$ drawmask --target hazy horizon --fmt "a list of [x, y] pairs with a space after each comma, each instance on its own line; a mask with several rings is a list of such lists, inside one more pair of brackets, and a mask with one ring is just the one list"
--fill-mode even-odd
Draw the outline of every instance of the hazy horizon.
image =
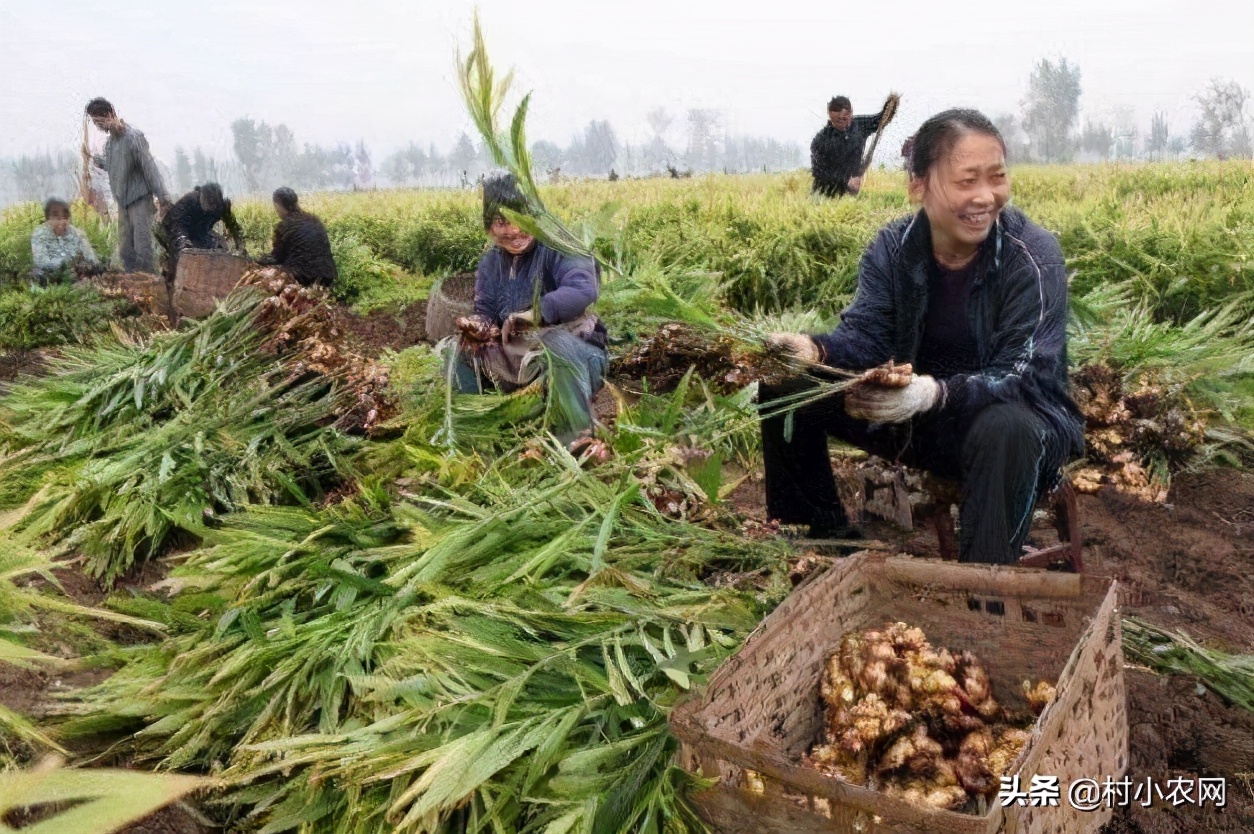
[[[727, 131], [807, 145], [825, 118], [824, 105], [832, 94], [849, 95], [858, 113], [874, 112], [891, 89], [903, 93], [902, 111], [881, 145], [893, 153], [924, 117], [951, 105], [975, 106], [990, 115], [1019, 111], [1032, 67], [1043, 57], [1068, 59], [1082, 69], [1081, 119], [1131, 119], [1143, 134], [1154, 111], [1166, 112], [1173, 134], [1186, 134], [1196, 111], [1192, 98], [1215, 76], [1254, 88], [1254, 4], [1146, 1], [1131, 12], [1072, 1], [1028, 10], [980, 0], [958, 11], [915, 0], [886, 7], [820, 8], [792, 0], [763, 4], [535, 2], [525, 5], [486, 0], [478, 4], [490, 56], [498, 67], [516, 69], [515, 97], [533, 91], [528, 138], [565, 144], [592, 119], [608, 119], [624, 142], [640, 143], [652, 136], [644, 115], [663, 106], [677, 116], [667, 138], [680, 142], [687, 108], [720, 109]], [[0, 7], [0, 118], [8, 127], [0, 141], [0, 157], [79, 148], [83, 104], [94, 95], [109, 97], [121, 116], [144, 131], [156, 156], [168, 165], [177, 146], [231, 158], [230, 122], [243, 116], [291, 127], [299, 144], [366, 141], [377, 165], [386, 154], [413, 141], [448, 151], [463, 130], [476, 137], [455, 85], [454, 50], [469, 47], [474, 6], [464, 2], [414, 8], [373, 0], [361, 0], [346, 10], [340, 4], [225, 1], [212, 12], [142, 0], [116, 4], [67, 0], [54, 8], [23, 0]]]

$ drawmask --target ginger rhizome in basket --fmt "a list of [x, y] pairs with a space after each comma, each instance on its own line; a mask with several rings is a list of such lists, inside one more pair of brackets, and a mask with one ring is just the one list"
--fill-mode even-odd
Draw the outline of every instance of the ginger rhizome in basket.
[[[991, 799], [1030, 736], [1020, 726], [1031, 726], [1033, 714], [1009, 714], [993, 696], [990, 677], [973, 654], [931, 647], [921, 629], [896, 622], [878, 630], [848, 634], [826, 663], [820, 688], [824, 711], [823, 738], [803, 760], [807, 765], [857, 785], [863, 785], [915, 803], [938, 808], [959, 809], [981, 797]], [[1023, 697], [1037, 715], [1055, 696], [1053, 686], [1043, 680], [1034, 686], [1025, 680]]]

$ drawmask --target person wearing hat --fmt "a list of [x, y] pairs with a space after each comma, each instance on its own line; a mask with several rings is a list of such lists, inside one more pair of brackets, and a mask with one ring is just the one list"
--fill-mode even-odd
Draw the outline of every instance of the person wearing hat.
[[854, 116], [850, 99], [844, 96], [835, 96], [828, 104], [828, 123], [816, 134], [811, 144], [811, 157], [813, 184], [812, 192], [829, 198], [858, 193], [862, 184], [861, 170], [865, 143], [881, 126], [891, 120], [891, 114], [885, 121], [885, 113], [896, 109], [893, 96], [878, 114]]
[[534, 382], [544, 364], [537, 360], [542, 353], [548, 355], [548, 388], [552, 398], [555, 435], [577, 453], [592, 443], [593, 416], [591, 400], [602, 386], [608, 363], [605, 325], [587, 310], [599, 295], [599, 267], [593, 258], [560, 252], [531, 236], [505, 216], [504, 209], [523, 214], [528, 208], [512, 174], [504, 173], [485, 178], [483, 185], [483, 223], [492, 245], [483, 254], [476, 270], [474, 314], [460, 319], [455, 372], [457, 388], [465, 394], [492, 388], [509, 393]]

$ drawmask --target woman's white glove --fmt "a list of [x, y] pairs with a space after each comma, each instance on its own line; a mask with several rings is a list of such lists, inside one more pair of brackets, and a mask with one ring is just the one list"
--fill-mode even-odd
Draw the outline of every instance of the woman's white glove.
[[788, 333], [772, 333], [767, 340], [768, 347], [783, 351], [793, 356], [808, 362], [817, 363], [820, 357], [818, 345], [811, 337], [802, 334]]
[[845, 411], [852, 417], [874, 423], [900, 423], [931, 409], [942, 399], [942, 387], [932, 376], [912, 375], [908, 384], [903, 387], [889, 387], [866, 382], [859, 383], [846, 390], [844, 398]]

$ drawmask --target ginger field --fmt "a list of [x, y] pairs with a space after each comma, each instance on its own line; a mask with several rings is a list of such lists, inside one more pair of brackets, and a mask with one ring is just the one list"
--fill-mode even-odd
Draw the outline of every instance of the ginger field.
[[[55, 751], [70, 765], [181, 772], [212, 780], [194, 795], [199, 814], [233, 832], [699, 832], [704, 828], [685, 796], [698, 782], [675, 764], [667, 713], [726, 658], [823, 555], [802, 552], [764, 518], [753, 376], [765, 332], [829, 328], [853, 290], [859, 256], [879, 226], [909, 211], [901, 173], [878, 171], [859, 199], [814, 203], [806, 174], [545, 185], [545, 204], [592, 247], [608, 268], [598, 308], [611, 333], [609, 386], [598, 404], [608, 461], [577, 460], [546, 432], [546, 392], [536, 386], [509, 396], [450, 397], [435, 347], [395, 324], [419, 319], [434, 281], [472, 268], [485, 244], [477, 192], [390, 192], [302, 195], [303, 205], [326, 221], [343, 280], [330, 301], [257, 271], [208, 318], [168, 329], [136, 310], [136, 300], [87, 286], [32, 294], [22, 281], [38, 207], [10, 208], [0, 224], [0, 352], [31, 374], [0, 382], [0, 724], [8, 767], [26, 766]], [[1088, 562], [1127, 583], [1126, 612], [1141, 618], [1129, 680], [1131, 718], [1160, 735], [1133, 739], [1133, 776], [1172, 768], [1228, 777], [1230, 808], [1215, 818], [1133, 819], [1124, 830], [1254, 831], [1254, 799], [1239, 795], [1240, 774], [1254, 771], [1254, 712], [1251, 518], [1254, 402], [1254, 168], [1249, 162], [1013, 169], [1014, 203], [1059, 236], [1073, 272], [1070, 350], [1075, 391], [1089, 424], [1082, 514]], [[251, 254], [264, 251], [275, 219], [267, 201], [237, 201]], [[927, 536], [894, 532], [870, 518], [867, 532], [905, 551], [928, 556]], [[206, 832], [205, 821], [174, 808], [145, 830]], [[110, 230], [75, 210], [74, 221], [108, 252]], [[1173, 717], [1159, 715], [1167, 687], [1179, 695]]]
[[[909, 211], [901, 171], [872, 172], [867, 188], [859, 199], [816, 203], [808, 197], [809, 174], [576, 182], [544, 187], [544, 198], [553, 210], [578, 227], [606, 262], [627, 271], [642, 265], [718, 271], [728, 305], [744, 311], [814, 305], [832, 313], [852, 287], [860, 254], [880, 225]], [[1254, 288], [1254, 164], [1239, 162], [1012, 168], [1014, 201], [1035, 220], [1056, 233], [1075, 273], [1074, 292], [1130, 280], [1153, 303], [1158, 314], [1178, 322]], [[473, 267], [484, 244], [477, 190], [448, 192], [390, 191], [306, 195], [301, 203], [326, 221], [345, 280], [340, 296], [374, 303], [422, 292], [423, 280]], [[43, 218], [34, 204], [7, 209], [0, 225], [0, 281], [13, 281], [29, 264], [28, 232]], [[268, 201], [235, 201], [251, 252], [266, 251], [275, 219]], [[73, 222], [85, 226], [98, 250], [111, 251], [106, 228], [77, 210]]]

